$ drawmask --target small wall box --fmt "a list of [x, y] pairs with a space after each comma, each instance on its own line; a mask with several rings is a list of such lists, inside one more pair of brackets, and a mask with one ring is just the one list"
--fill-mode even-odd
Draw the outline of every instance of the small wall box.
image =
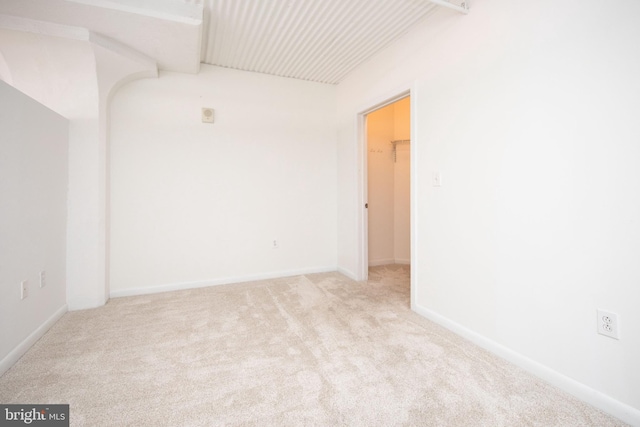
[[214, 121], [214, 110], [211, 108], [202, 108], [202, 112], [201, 114], [203, 123], [213, 123]]

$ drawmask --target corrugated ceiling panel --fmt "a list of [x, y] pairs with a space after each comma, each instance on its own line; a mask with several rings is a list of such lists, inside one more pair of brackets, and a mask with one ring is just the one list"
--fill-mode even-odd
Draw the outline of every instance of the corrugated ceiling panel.
[[351, 70], [402, 35], [431, 12], [436, 7], [427, 0], [204, 0], [205, 20], [203, 35], [202, 61], [209, 64], [238, 69], [333, 84], [339, 83]]

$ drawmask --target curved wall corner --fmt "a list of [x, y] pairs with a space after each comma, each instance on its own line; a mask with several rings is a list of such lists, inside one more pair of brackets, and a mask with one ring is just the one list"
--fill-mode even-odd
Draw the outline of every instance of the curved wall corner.
[[155, 61], [126, 46], [84, 28], [54, 25], [44, 22], [11, 17], [10, 22], [0, 21], [0, 76], [14, 87], [69, 120], [66, 280], [68, 306], [70, 310], [86, 309], [104, 305], [109, 297], [108, 274], [108, 130], [109, 126], [108, 113], [112, 94], [125, 83], [140, 78], [158, 76]]

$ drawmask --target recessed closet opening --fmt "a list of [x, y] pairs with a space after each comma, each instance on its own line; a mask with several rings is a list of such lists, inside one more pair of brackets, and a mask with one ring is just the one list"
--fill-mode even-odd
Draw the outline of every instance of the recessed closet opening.
[[410, 97], [408, 96], [366, 115], [367, 173], [367, 203], [368, 267], [391, 264], [410, 264], [411, 255], [410, 202], [410, 145], [411, 141], [410, 128]]

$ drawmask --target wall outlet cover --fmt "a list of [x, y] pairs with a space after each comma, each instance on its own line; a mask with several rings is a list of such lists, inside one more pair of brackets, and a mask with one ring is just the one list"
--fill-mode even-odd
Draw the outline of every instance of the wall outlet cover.
[[617, 314], [609, 311], [598, 309], [597, 312], [597, 329], [598, 333], [615, 339], [619, 339], [619, 327], [618, 318]]

